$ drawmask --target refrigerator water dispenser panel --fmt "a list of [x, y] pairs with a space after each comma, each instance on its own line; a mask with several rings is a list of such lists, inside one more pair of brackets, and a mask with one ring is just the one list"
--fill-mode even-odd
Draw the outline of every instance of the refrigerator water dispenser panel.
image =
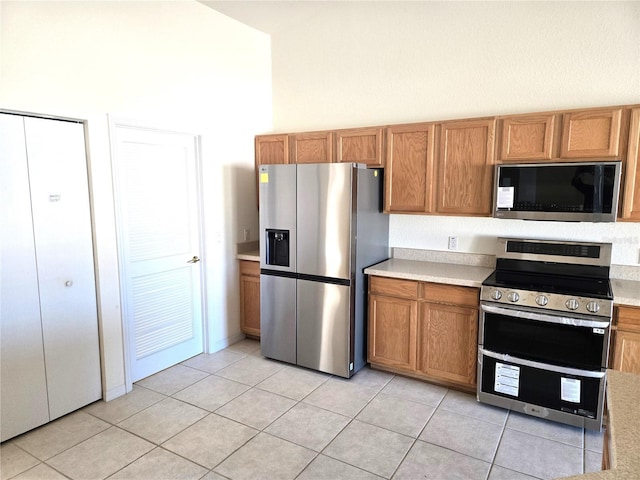
[[290, 267], [289, 230], [266, 229], [266, 264], [279, 266]]

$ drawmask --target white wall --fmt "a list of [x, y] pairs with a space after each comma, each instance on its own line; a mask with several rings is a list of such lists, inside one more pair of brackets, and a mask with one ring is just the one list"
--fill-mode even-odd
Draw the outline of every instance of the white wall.
[[[332, 2], [306, 20], [272, 35], [274, 127], [277, 132], [312, 130], [447, 119], [585, 107], [640, 103], [640, 2]], [[448, 235], [458, 235], [461, 252], [492, 253], [497, 235], [513, 235], [614, 242], [613, 263], [635, 265], [640, 262], [640, 226], [636, 224], [564, 224], [447, 217], [391, 215], [390, 242], [392, 246], [446, 250]]]
[[257, 216], [253, 170], [253, 135], [271, 128], [271, 97], [270, 40], [268, 36], [232, 20], [193, 0], [169, 2], [56, 2], [0, 1], [0, 108], [44, 114], [69, 116], [88, 120], [91, 182], [99, 280], [101, 334], [103, 344], [104, 386], [107, 397], [116, 396], [124, 387], [124, 373], [113, 201], [107, 115], [167, 126], [179, 130], [202, 135], [202, 155], [204, 194], [205, 264], [207, 286], [209, 350], [217, 349], [240, 337], [237, 263], [235, 259], [235, 246], [244, 225], [257, 232]]

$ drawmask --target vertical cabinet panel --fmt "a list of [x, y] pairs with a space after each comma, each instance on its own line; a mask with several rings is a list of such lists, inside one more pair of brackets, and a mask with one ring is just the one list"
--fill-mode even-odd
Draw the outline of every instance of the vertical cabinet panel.
[[622, 203], [622, 218], [636, 221], [640, 220], [640, 108], [632, 109], [629, 136], [629, 140], [627, 157], [625, 167]]
[[434, 181], [433, 176], [434, 150], [434, 140], [435, 124], [418, 124], [387, 128], [387, 155], [385, 181], [385, 212], [413, 212], [428, 213], [432, 211], [432, 202]]
[[40, 311], [33, 230], [23, 120], [20, 116], [0, 114], [0, 212], [2, 220], [0, 231], [0, 256], [2, 265], [0, 269], [0, 356], [0, 409], [0, 442], [43, 424], [49, 420]]

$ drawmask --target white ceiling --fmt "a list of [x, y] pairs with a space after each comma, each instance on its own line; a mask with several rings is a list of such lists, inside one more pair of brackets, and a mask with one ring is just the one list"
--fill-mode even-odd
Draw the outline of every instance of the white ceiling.
[[314, 15], [323, 9], [330, 8], [338, 1], [308, 1], [296, 0], [282, 1], [260, 0], [198, 0], [203, 4], [219, 12], [254, 28], [269, 34], [273, 34], [313, 20]]

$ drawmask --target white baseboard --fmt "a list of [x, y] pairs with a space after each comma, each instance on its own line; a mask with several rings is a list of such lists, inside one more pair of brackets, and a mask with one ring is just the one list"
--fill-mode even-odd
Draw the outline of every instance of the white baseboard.
[[211, 354], [221, 350], [225, 348], [246, 338], [245, 334], [240, 332], [240, 333], [234, 335], [218, 341], [214, 343], [209, 344], [209, 350], [207, 353]]

